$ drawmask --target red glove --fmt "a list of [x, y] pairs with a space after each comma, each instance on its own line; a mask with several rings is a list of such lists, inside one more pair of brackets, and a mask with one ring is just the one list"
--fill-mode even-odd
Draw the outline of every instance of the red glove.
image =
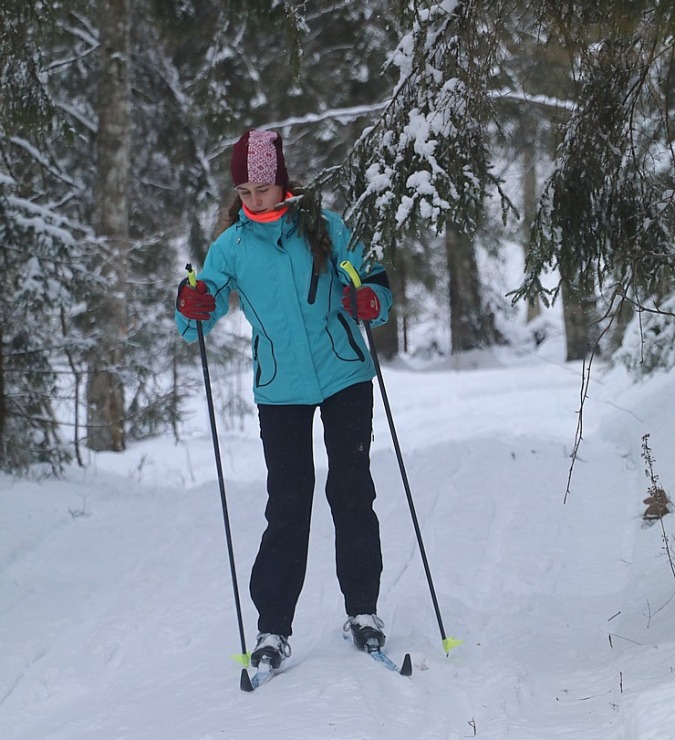
[[180, 282], [176, 304], [178, 311], [184, 316], [189, 319], [200, 320], [209, 320], [211, 317], [209, 313], [215, 310], [216, 304], [215, 298], [208, 291], [207, 285], [202, 281], [198, 280], [195, 287], [190, 286], [187, 278]]
[[[380, 302], [374, 290], [367, 286], [362, 286], [356, 290], [356, 301], [357, 315], [359, 319], [369, 321], [377, 318], [380, 313]], [[352, 303], [352, 287], [346, 286], [343, 292], [342, 301], [344, 309], [353, 316]]]

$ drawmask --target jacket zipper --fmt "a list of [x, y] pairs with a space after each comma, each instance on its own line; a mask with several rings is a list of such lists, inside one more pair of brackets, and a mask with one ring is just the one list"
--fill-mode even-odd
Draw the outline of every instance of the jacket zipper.
[[308, 302], [311, 306], [315, 303], [317, 291], [318, 286], [319, 274], [318, 270], [314, 269], [312, 275], [308, 296]]

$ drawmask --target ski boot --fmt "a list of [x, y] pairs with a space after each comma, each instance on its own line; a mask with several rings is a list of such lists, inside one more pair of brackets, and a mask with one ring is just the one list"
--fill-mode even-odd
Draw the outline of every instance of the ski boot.
[[251, 654], [250, 661], [252, 666], [257, 669], [261, 661], [268, 662], [272, 669], [278, 669], [284, 659], [291, 655], [291, 649], [287, 637], [280, 635], [268, 633], [260, 633], [257, 638], [256, 646]]
[[344, 626], [345, 632], [351, 631], [354, 644], [357, 648], [369, 652], [375, 652], [380, 650], [385, 644], [386, 638], [382, 630], [384, 623], [376, 614], [361, 614], [360, 615], [349, 617]]

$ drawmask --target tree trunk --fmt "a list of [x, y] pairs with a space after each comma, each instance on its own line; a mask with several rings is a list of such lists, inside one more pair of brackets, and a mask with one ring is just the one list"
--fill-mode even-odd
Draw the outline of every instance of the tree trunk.
[[89, 358], [89, 372], [87, 392], [88, 448], [95, 450], [121, 451], [125, 448], [124, 427], [124, 389], [121, 375], [124, 365], [124, 343], [127, 323], [125, 294], [127, 289], [129, 234], [128, 190], [130, 171], [131, 125], [130, 46], [131, 0], [98, 0], [98, 13], [100, 28], [100, 76], [98, 94], [97, 172], [95, 221], [100, 244], [98, 249], [96, 271], [103, 278], [105, 295], [99, 294], [90, 305], [89, 321], [96, 344]]
[[398, 353], [398, 344], [397, 309], [395, 303], [390, 311], [387, 323], [372, 329], [372, 336], [380, 359], [385, 360], [392, 360]]
[[486, 347], [492, 344], [492, 317], [485, 313], [481, 299], [481, 287], [472, 237], [450, 224], [446, 229], [446, 248], [449, 277], [451, 340], [451, 352], [456, 353]]
[[390, 265], [387, 265], [387, 273], [392, 293], [393, 303], [387, 323], [372, 330], [373, 339], [377, 349], [378, 355], [381, 359], [390, 360], [397, 356], [399, 349], [398, 318], [405, 315], [405, 307], [404, 272], [397, 267], [396, 253], [392, 250]]
[[566, 360], [570, 361], [584, 359], [594, 348], [597, 341], [597, 331], [594, 331], [596, 300], [592, 286], [587, 280], [577, 277], [576, 280], [563, 279], [562, 288], [563, 313], [566, 338]]
[[[530, 229], [536, 215], [538, 195], [537, 188], [537, 157], [539, 150], [537, 146], [537, 123], [530, 116], [525, 116], [520, 125], [523, 163], [522, 185], [523, 189], [523, 218], [522, 239], [524, 255], [526, 259], [529, 252]], [[539, 298], [535, 296], [532, 300], [527, 302], [527, 319], [528, 323], [539, 316], [541, 310]]]
[[6, 421], [6, 417], [7, 411], [6, 407], [7, 401], [5, 389], [4, 351], [5, 345], [4, 346], [2, 326], [0, 326], [0, 468], [4, 469], [4, 464], [6, 460], [6, 455], [7, 441], [5, 437]]

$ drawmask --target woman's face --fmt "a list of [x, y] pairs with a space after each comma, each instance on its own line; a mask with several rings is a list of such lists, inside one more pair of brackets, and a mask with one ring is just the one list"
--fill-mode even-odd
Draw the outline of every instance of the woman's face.
[[248, 182], [237, 186], [236, 190], [242, 202], [248, 210], [254, 213], [265, 213], [270, 211], [284, 199], [284, 191], [282, 187], [274, 184], [264, 184]]

